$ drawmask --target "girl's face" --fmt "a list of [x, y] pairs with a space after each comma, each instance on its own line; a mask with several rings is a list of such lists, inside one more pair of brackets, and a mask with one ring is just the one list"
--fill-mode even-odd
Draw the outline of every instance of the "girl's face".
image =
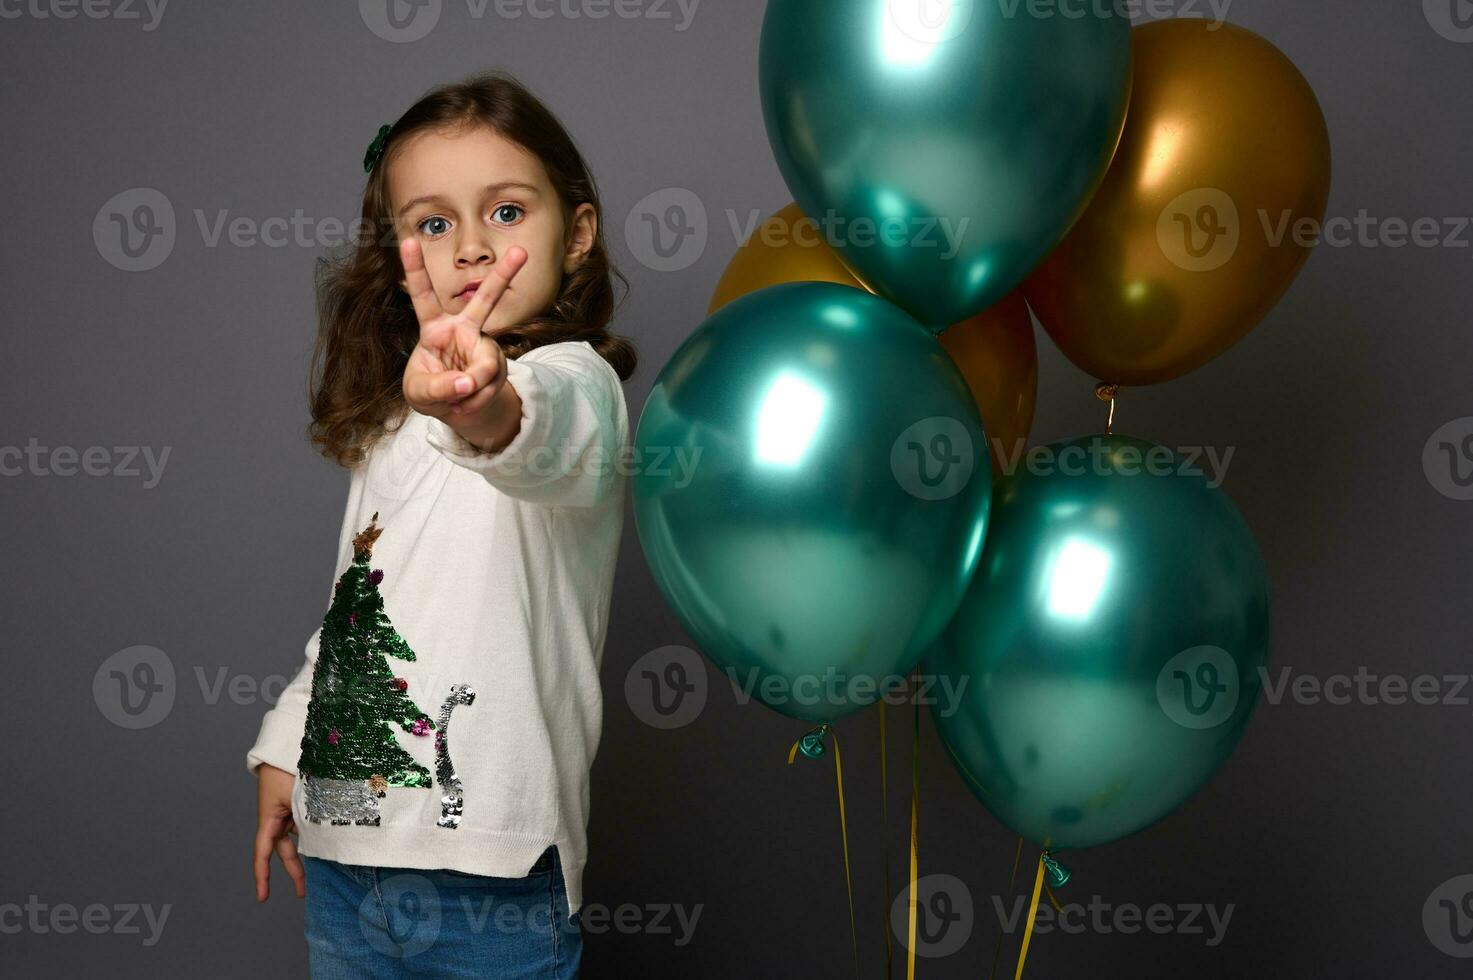
[[394, 153], [387, 181], [397, 238], [413, 236], [421, 241], [428, 275], [442, 307], [451, 314], [462, 310], [481, 281], [512, 245], [522, 246], [528, 257], [489, 317], [482, 332], [493, 335], [546, 312], [556, 300], [563, 276], [574, 272], [594, 244], [597, 218], [592, 204], [582, 202], [570, 223], [539, 159], [488, 126], [476, 125], [456, 130], [425, 131], [415, 135]]

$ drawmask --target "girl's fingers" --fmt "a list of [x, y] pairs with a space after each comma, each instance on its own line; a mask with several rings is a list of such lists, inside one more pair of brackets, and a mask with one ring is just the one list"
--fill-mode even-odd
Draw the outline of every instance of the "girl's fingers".
[[427, 272], [420, 243], [416, 239], [408, 238], [400, 242], [400, 255], [406, 278], [406, 286], [421, 328], [443, 314], [443, 309], [434, 291]]
[[500, 347], [493, 338], [481, 334], [471, 354], [471, 362], [466, 369], [475, 381], [474, 394], [455, 404], [451, 411], [458, 415], [467, 415], [476, 413], [495, 397], [499, 379], [503, 379], [506, 371], [506, 359]]
[[257, 902], [265, 902], [269, 895], [270, 859], [274, 849], [270, 829], [263, 825], [258, 831], [254, 846], [253, 865]]
[[296, 844], [284, 833], [276, 842], [276, 852], [289, 875], [293, 881], [298, 897], [305, 897], [306, 891], [304, 867], [298, 854]]
[[[405, 378], [405, 398], [413, 406], [426, 406], [436, 403], [455, 403], [475, 390], [475, 381], [464, 371], [421, 372]], [[456, 386], [463, 378], [469, 383], [462, 386], [465, 390], [457, 390]]]
[[471, 391], [478, 393], [498, 378], [504, 370], [504, 356], [498, 344], [491, 338], [480, 336], [464, 371], [471, 376], [474, 386]]
[[456, 416], [467, 417], [473, 416], [487, 406], [497, 395], [500, 389], [500, 385], [488, 385], [477, 390], [475, 394], [455, 404], [451, 410]]
[[528, 254], [519, 246], [512, 246], [501, 259], [493, 265], [462, 314], [479, 329], [485, 322], [511, 280], [525, 263]]

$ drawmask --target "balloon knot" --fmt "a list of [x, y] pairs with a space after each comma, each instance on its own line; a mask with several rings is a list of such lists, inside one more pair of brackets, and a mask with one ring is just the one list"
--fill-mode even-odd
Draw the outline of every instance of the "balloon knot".
[[805, 757], [815, 759], [820, 758], [826, 753], [826, 746], [824, 740], [830, 727], [828, 723], [825, 723], [802, 736], [799, 743], [799, 748]]
[[1113, 400], [1116, 396], [1120, 387], [1119, 385], [1105, 382], [1099, 382], [1095, 388], [1095, 395], [1099, 400], [1108, 402]]
[[1068, 883], [1072, 876], [1071, 872], [1055, 860], [1046, 850], [1042, 856], [1042, 862], [1045, 868], [1048, 883], [1051, 888], [1059, 888]]

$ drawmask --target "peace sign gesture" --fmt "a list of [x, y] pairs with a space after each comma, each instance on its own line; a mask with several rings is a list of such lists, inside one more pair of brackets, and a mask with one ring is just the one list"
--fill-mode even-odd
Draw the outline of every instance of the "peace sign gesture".
[[412, 237], [400, 242], [400, 254], [408, 289], [419, 325], [419, 340], [406, 365], [402, 385], [405, 399], [415, 411], [443, 420], [453, 413], [458, 417], [468, 417], [492, 401], [506, 381], [505, 356], [494, 339], [481, 331], [507, 286], [526, 261], [526, 251], [514, 245], [489, 271], [461, 313], [446, 312], [434, 291], [427, 272], [420, 243]]

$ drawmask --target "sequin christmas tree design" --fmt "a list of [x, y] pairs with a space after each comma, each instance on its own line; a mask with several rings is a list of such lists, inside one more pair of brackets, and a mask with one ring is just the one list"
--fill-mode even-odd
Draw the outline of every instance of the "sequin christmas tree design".
[[388, 787], [430, 788], [432, 775], [397, 742], [393, 725], [416, 736], [427, 736], [436, 726], [407, 693], [408, 683], [395, 675], [388, 658], [414, 662], [415, 653], [391, 625], [378, 587], [383, 578], [382, 570], [369, 568], [373, 545], [382, 532], [375, 513], [368, 526], [353, 538], [354, 559], [335, 587], [334, 597], [322, 627], [298, 769], [304, 780], [306, 816], [315, 823], [380, 825], [379, 802]]

